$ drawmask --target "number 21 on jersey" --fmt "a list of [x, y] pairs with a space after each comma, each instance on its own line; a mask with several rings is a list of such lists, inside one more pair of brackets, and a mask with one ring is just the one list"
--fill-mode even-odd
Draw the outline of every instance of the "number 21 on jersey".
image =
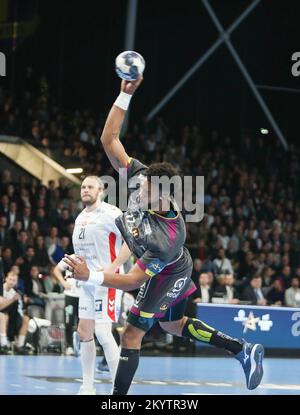
[[85, 235], [85, 228], [81, 228], [79, 235], [79, 239], [84, 239]]

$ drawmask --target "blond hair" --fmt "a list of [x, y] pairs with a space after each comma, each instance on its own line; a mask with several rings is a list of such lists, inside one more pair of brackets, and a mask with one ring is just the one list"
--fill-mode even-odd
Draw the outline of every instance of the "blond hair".
[[104, 190], [104, 185], [102, 179], [100, 177], [93, 175], [90, 175], [86, 176], [83, 180], [83, 181], [88, 178], [90, 178], [96, 180], [100, 189], [103, 190]]

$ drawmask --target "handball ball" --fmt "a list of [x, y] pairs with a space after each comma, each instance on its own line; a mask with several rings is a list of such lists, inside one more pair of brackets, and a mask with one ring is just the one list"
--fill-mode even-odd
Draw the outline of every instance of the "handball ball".
[[142, 75], [145, 68], [145, 61], [143, 57], [138, 53], [134, 51], [124, 51], [117, 56], [115, 62], [115, 69], [118, 76], [122, 79], [129, 81], [133, 81], [137, 79], [141, 75]]

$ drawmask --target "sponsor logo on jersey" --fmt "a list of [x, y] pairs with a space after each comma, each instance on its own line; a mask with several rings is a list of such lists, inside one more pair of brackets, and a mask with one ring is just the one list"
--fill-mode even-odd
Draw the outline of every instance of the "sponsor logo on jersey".
[[167, 296], [171, 298], [177, 298], [179, 295], [181, 291], [184, 286], [187, 279], [187, 277], [183, 278], [178, 279], [176, 282], [175, 282], [173, 287], [172, 290], [167, 293]]
[[142, 299], [144, 299], [146, 295], [151, 282], [151, 279], [150, 279], [147, 281], [142, 285], [136, 298], [135, 301], [134, 305], [136, 306], [140, 303]]
[[153, 276], [159, 273], [164, 269], [165, 265], [166, 264], [157, 258], [151, 261], [148, 265], [147, 263], [147, 268], [145, 272], [145, 273], [150, 276]]

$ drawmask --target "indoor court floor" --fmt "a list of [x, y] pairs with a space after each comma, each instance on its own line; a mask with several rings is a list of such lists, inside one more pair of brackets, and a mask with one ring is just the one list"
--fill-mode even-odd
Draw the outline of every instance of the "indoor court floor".
[[[143, 395], [179, 395], [226, 394], [248, 395], [293, 394], [300, 395], [300, 359], [266, 358], [264, 362], [264, 377], [260, 386], [255, 391], [248, 391], [245, 385], [244, 374], [240, 365], [235, 359], [218, 357], [171, 357], [141, 357], [139, 369], [136, 374], [135, 381], [130, 390], [130, 394]], [[0, 395], [73, 395], [77, 393], [81, 383], [81, 370], [80, 361], [77, 357], [55, 356], [8, 356], [0, 355]], [[96, 373], [96, 385], [97, 394], [109, 395], [111, 390], [111, 385], [108, 373], [100, 374]]]

